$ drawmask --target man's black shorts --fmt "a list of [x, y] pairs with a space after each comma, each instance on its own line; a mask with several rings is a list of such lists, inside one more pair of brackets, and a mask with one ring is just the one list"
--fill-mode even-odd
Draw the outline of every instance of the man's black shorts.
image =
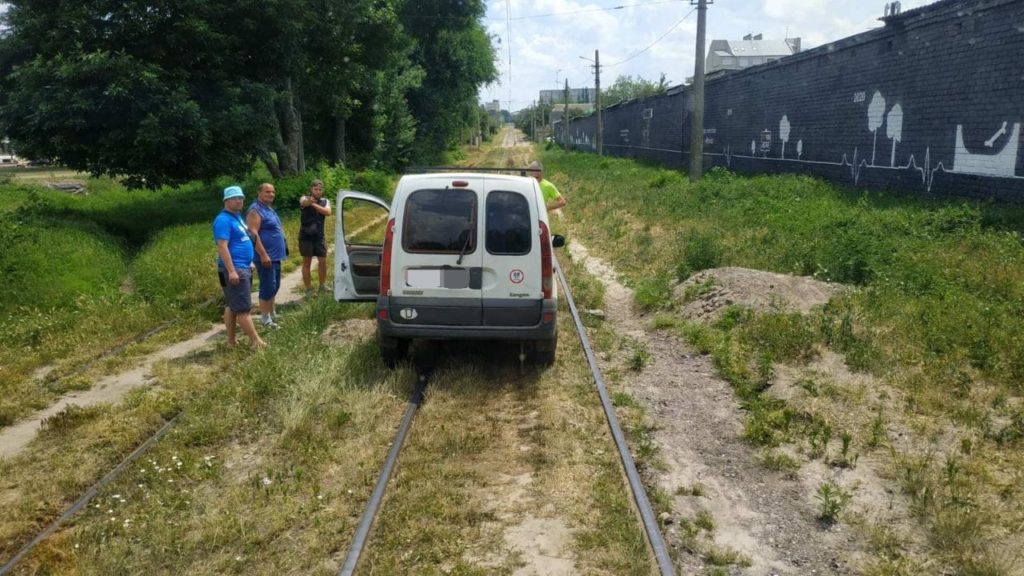
[[299, 251], [301, 256], [306, 257], [311, 257], [315, 256], [320, 257], [327, 257], [327, 248], [324, 238], [303, 238], [299, 237]]

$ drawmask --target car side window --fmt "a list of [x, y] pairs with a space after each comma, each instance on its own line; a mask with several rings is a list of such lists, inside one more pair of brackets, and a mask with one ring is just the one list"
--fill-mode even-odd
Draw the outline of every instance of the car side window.
[[471, 253], [475, 251], [477, 242], [476, 233], [477, 195], [475, 191], [466, 189], [422, 189], [411, 193], [407, 198], [403, 228], [402, 246], [406, 252], [421, 253]]
[[528, 200], [521, 194], [509, 191], [492, 191], [486, 198], [486, 248], [489, 253], [497, 255], [521, 255], [529, 253], [531, 249], [531, 221]]

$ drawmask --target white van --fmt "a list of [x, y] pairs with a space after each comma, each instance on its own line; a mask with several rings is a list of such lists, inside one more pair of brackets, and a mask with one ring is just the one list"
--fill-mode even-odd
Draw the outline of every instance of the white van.
[[339, 191], [336, 212], [335, 298], [339, 301], [375, 300], [378, 338], [383, 361], [392, 367], [404, 357], [412, 339], [519, 341], [537, 364], [549, 365], [554, 362], [557, 334], [557, 287], [554, 277], [552, 248], [564, 246], [564, 238], [550, 233], [548, 216], [537, 181], [530, 177], [488, 173], [466, 172], [405, 175], [398, 184], [391, 205], [372, 195], [350, 191]]

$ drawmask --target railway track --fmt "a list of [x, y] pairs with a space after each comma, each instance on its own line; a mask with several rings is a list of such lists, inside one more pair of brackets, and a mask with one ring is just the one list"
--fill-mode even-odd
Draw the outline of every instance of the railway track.
[[[628, 447], [588, 338], [561, 267], [556, 265], [557, 274], [583, 349], [586, 355], [608, 427], [612, 435], [623, 471], [628, 483], [634, 507], [660, 574], [664, 576], [675, 574], [672, 561]], [[417, 381], [372, 492], [362, 514], [340, 570], [339, 575], [355, 575], [364, 553], [370, 544], [375, 520], [384, 500], [386, 489], [398, 464], [398, 460], [404, 444], [409, 435], [418, 409], [422, 404], [430, 376], [429, 370], [417, 374]], [[11, 573], [18, 562], [32, 551], [34, 547], [58, 530], [62, 524], [88, 505], [90, 500], [115, 479], [126, 468], [170, 431], [181, 417], [181, 412], [172, 418], [81, 496], [56, 519], [27, 543], [0, 568], [0, 576]]]

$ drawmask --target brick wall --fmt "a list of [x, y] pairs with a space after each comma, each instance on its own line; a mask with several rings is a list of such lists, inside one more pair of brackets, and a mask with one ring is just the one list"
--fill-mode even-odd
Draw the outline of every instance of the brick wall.
[[[706, 81], [704, 166], [721, 165], [742, 173], [789, 172], [811, 173], [842, 183], [874, 188], [898, 189], [914, 193], [1024, 201], [1024, 0], [945, 0], [886, 19], [886, 26], [768, 64]], [[684, 89], [677, 93], [628, 103], [604, 111], [604, 148], [607, 155], [646, 158], [684, 169], [689, 164], [689, 93]], [[577, 149], [595, 150], [596, 116], [572, 121], [569, 138]]]

